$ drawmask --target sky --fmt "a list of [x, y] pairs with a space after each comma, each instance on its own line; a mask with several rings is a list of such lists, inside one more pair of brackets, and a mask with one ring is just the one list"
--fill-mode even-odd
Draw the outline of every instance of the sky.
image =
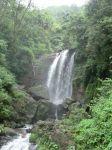
[[[73, 5], [81, 6], [87, 3], [89, 0], [32, 0], [32, 3], [35, 4], [33, 5], [38, 7], [41, 8], [45, 8], [51, 6], [55, 6], [68, 5], [68, 6]], [[25, 4], [26, 3], [27, 4], [29, 0], [23, 0]]]

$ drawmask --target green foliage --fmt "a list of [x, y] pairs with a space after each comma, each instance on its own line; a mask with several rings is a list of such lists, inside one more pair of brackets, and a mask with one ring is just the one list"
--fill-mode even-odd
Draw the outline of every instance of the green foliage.
[[[49, 53], [52, 51], [58, 51], [64, 49], [69, 49], [73, 48], [76, 53], [75, 56], [75, 70], [74, 85], [76, 85], [77, 79], [79, 83], [79, 87], [81, 84], [85, 88], [86, 94], [86, 99], [90, 99], [94, 96], [96, 92], [95, 90], [98, 85], [98, 78], [104, 79], [111, 76], [111, 61], [112, 51], [111, 47], [112, 33], [112, 29], [111, 22], [112, 24], [111, 1], [109, 0], [107, 1], [105, 0], [102, 2], [99, 0], [90, 1], [86, 7], [79, 8], [75, 6], [67, 7], [68, 6], [56, 7], [52, 7], [45, 9], [40, 10], [34, 8], [30, 9], [30, 4], [28, 8], [27, 8], [20, 3], [15, 2], [17, 1], [10, 0], [9, 4], [4, 1], [1, 2], [1, 6], [0, 13], [2, 14], [0, 17], [1, 21], [0, 26], [0, 64], [4, 65], [7, 61], [7, 67], [14, 73], [16, 78], [20, 81], [23, 76], [27, 75], [32, 68], [32, 64], [35, 64], [36, 58], [44, 53]], [[88, 89], [93, 89], [89, 91]]]
[[76, 127], [74, 138], [77, 148], [77, 149], [82, 150], [92, 149], [97, 150], [108, 149], [110, 146], [111, 148], [112, 132], [111, 134], [112, 126], [112, 115], [111, 117], [112, 112], [111, 110], [112, 104], [112, 100], [111, 102], [112, 96], [112, 80], [110, 79], [103, 81], [102, 84], [101, 88], [98, 89], [99, 93], [98, 94], [98, 98], [96, 98], [94, 99], [94, 103], [91, 107], [91, 114], [92, 118], [90, 119], [83, 119]]
[[36, 143], [38, 137], [37, 134], [33, 133], [32, 133], [30, 137], [30, 142], [35, 143]]
[[[66, 135], [68, 137], [68, 141], [66, 141], [67, 145], [67, 148], [64, 147], [65, 149], [70, 150], [74, 149], [81, 150], [101, 150], [103, 149], [108, 150], [112, 148], [112, 132], [111, 134], [112, 126], [112, 79], [107, 79], [103, 81], [101, 79], [100, 82], [100, 87], [96, 89], [96, 95], [89, 106], [88, 105], [89, 109], [90, 107], [89, 114], [84, 110], [86, 109], [78, 107], [76, 104], [72, 104], [70, 108], [69, 107], [70, 114], [62, 119], [62, 120], [54, 124], [53, 130], [58, 130], [58, 134], [59, 133]], [[49, 139], [50, 137], [50, 141], [54, 142], [54, 138], [50, 135], [52, 135], [52, 130], [50, 133], [49, 129], [43, 128], [45, 129], [38, 130], [32, 134], [33, 143], [34, 141], [38, 143], [39, 143], [39, 148], [44, 150], [45, 149], [51, 149], [47, 147], [45, 147], [50, 145]], [[60, 143], [55, 143], [58, 144]], [[60, 149], [62, 148], [61, 146]]]
[[[104, 80], [105, 78], [110, 77], [111, 77], [111, 62], [112, 50], [111, 46], [112, 42], [112, 25], [111, 27], [112, 21], [112, 10], [110, 6], [112, 3], [110, 0], [104, 0], [103, 2], [99, 0], [95, 0], [93, 1], [91, 0], [86, 7], [82, 7], [82, 9], [78, 8], [76, 9], [75, 7], [65, 13], [61, 13], [61, 27], [60, 29], [63, 35], [61, 37], [59, 36], [62, 42], [62, 49], [67, 48], [74, 48], [75, 53], [75, 60], [74, 85], [78, 86], [77, 85], [77, 79], [79, 83], [79, 88], [82, 84], [86, 92], [85, 97], [88, 100], [94, 97], [96, 92], [96, 88], [100, 85], [98, 80], [99, 78]], [[55, 33], [59, 35], [58, 31]]]
[[0, 134], [6, 133], [5, 132], [5, 128], [3, 124], [0, 124]]
[[5, 66], [6, 66], [6, 61], [5, 54], [7, 50], [7, 46], [6, 41], [2, 40], [0, 40], [0, 65]]
[[7, 49], [7, 45], [6, 41], [5, 41], [1, 39], [0, 40], [0, 51], [1, 53], [5, 53]]
[[[100, 80], [101, 85], [96, 91], [96, 95], [92, 101], [92, 102], [88, 107], [90, 108], [89, 113], [89, 115], [85, 110], [85, 108], [81, 108], [76, 105], [77, 104], [72, 104], [70, 108], [69, 107], [70, 114], [62, 119], [61, 121], [57, 122], [58, 123], [54, 125], [55, 127], [54, 129], [56, 130], [63, 135], [68, 137], [68, 140], [66, 141], [67, 145], [68, 146], [64, 149], [70, 150], [74, 149], [81, 150], [111, 150], [112, 146], [112, 108], [112, 79], [107, 79], [103, 81]], [[41, 138], [39, 139], [43, 139], [43, 130], [41, 133]], [[53, 138], [51, 135], [51, 140], [53, 140]], [[47, 135], [48, 137], [48, 133], [46, 133]], [[62, 148], [61, 146], [60, 149]]]
[[41, 150], [41, 149], [44, 150], [48, 149], [51, 150], [58, 150], [59, 148], [57, 144], [54, 143], [56, 142], [54, 142], [48, 138], [48, 137], [44, 135], [39, 142], [39, 147], [37, 147]]
[[[102, 3], [100, 0], [96, 1], [90, 1], [87, 7], [86, 8], [86, 14], [88, 18], [88, 29], [87, 27], [88, 38], [86, 48], [88, 55], [90, 61], [88, 62], [88, 66], [86, 70], [85, 77], [86, 80], [85, 81], [86, 86], [89, 84], [97, 84], [97, 81], [98, 78], [105, 79], [106, 77], [110, 77], [111, 74], [110, 73], [111, 66], [110, 65], [110, 57], [112, 56], [111, 41], [112, 34], [111, 30], [112, 26], [111, 27], [112, 17], [111, 13], [112, 11], [110, 5], [112, 3], [110, 0], [108, 1], [104, 0]], [[97, 85], [93, 88], [93, 90], [96, 89], [96, 88]]]
[[4, 88], [10, 85], [10, 86], [14, 84], [15, 83], [15, 79], [14, 78], [11, 74], [6, 68], [2, 67], [0, 67], [0, 79], [1, 83], [0, 81], [0, 87], [4, 87]]
[[1, 92], [0, 90], [0, 117], [1, 119], [5, 119], [10, 117], [12, 113], [11, 99], [11, 98], [7, 93], [2, 90]]
[[[1, 19], [0, 26], [0, 59], [2, 54], [2, 60], [5, 54], [8, 67], [16, 76], [20, 81], [20, 78], [28, 73], [31, 68], [31, 64], [35, 62], [35, 56], [40, 55], [44, 53], [49, 53], [52, 51], [56, 51], [68, 48], [69, 49], [74, 48], [76, 52], [75, 61], [76, 66], [75, 70], [76, 70], [75, 78], [80, 80], [81, 84], [84, 83], [85, 90], [90, 83], [93, 87], [93, 92], [96, 87], [98, 78], [105, 79], [106, 77], [110, 77], [111, 73], [110, 74], [111, 66], [111, 61], [110, 57], [112, 56], [111, 42], [112, 38], [112, 28], [111, 24], [112, 20], [111, 0], [106, 1], [106, 0], [102, 2], [99, 0], [90, 1], [86, 7], [79, 8], [75, 6], [68, 7], [66, 6], [56, 7], [52, 7], [45, 9], [40, 10], [34, 8], [30, 10], [30, 4], [28, 8], [22, 5], [21, 0], [19, 4], [16, 1], [10, 0], [9, 4], [5, 1], [1, 1], [0, 18]], [[96, 86], [92, 85], [96, 80]], [[94, 97], [92, 92], [90, 97]]]
[[[67, 134], [67, 138], [71, 139], [67, 141], [67, 146], [68, 150], [76, 148], [78, 150], [93, 150], [112, 149], [112, 109], [111, 111], [112, 105], [112, 79], [103, 80], [112, 76], [112, 8], [111, 10], [112, 0], [91, 0], [86, 7], [78, 8], [74, 6], [68, 7], [63, 6], [58, 8], [49, 8], [45, 10], [40, 10], [34, 8], [30, 9], [30, 5], [26, 7], [14, 0], [5, 1], [1, 0], [0, 3], [0, 123], [7, 125], [11, 120], [19, 122], [24, 118], [25, 110], [26, 96], [25, 92], [14, 87], [16, 86], [14, 75], [19, 83], [22, 76], [27, 75], [32, 68], [32, 64], [34, 64], [37, 58], [44, 53], [50, 53], [56, 51], [56, 52], [63, 49], [74, 49], [75, 53], [74, 89], [83, 88], [85, 92], [83, 99], [90, 101], [92, 99], [90, 107], [90, 115], [87, 114], [84, 109], [73, 105], [70, 109], [70, 115], [59, 122], [58, 127], [62, 134]], [[31, 142], [38, 142], [39, 150], [43, 149], [55, 150], [61, 149], [56, 142], [51, 137], [50, 131], [43, 131], [39, 130], [38, 132], [31, 135]], [[0, 133], [4, 131], [4, 126], [0, 124]], [[21, 118], [19, 115], [20, 112]]]
[[59, 146], [54, 142], [53, 142], [48, 133], [44, 133], [43, 131], [39, 131], [38, 129], [38, 133], [32, 133], [30, 139], [31, 142], [39, 144], [38, 145], [38, 149], [41, 150], [47, 150], [45, 149], [54, 150], [59, 150]]
[[[0, 66], [0, 123], [4, 123], [6, 126], [8, 122], [8, 125], [11, 125], [11, 121], [14, 119], [16, 121], [20, 118], [16, 116], [18, 116], [18, 112], [24, 113], [25, 111], [25, 107], [24, 109], [26, 102], [26, 95], [24, 91], [19, 90], [15, 82], [15, 78], [14, 77], [9, 70], [6, 69], [6, 67]], [[10, 123], [9, 121], [10, 119]]]
[[62, 131], [66, 134], [66, 133], [71, 131], [72, 129], [73, 133], [75, 131], [73, 131], [76, 125], [84, 118], [89, 117], [89, 116], [85, 111], [83, 108], [76, 107], [78, 106], [74, 104], [72, 104], [70, 110], [70, 115], [66, 118], [67, 117], [63, 118], [63, 120], [61, 122], [59, 127], [61, 130]]
[[21, 76], [26, 75], [29, 71], [29, 67], [31, 70], [31, 65], [35, 60], [34, 61], [35, 56], [45, 53], [47, 53], [52, 50], [53, 45], [51, 41], [51, 33], [54, 29], [55, 27], [54, 26], [53, 19], [51, 15], [48, 11], [44, 10], [39, 10], [34, 8], [30, 10], [30, 5], [28, 5], [28, 7], [23, 6], [21, 2], [21, 0], [18, 4], [16, 1], [11, 0], [7, 2], [5, 1], [0, 2], [1, 7], [0, 12], [0, 21], [1, 19], [0, 26], [0, 55], [1, 57], [1, 53], [5, 54], [7, 63], [8, 63], [8, 68], [14, 73], [18, 80]]
[[15, 82], [14, 83], [14, 78], [8, 70], [5, 69], [7, 68], [1, 67], [0, 68], [0, 117], [1, 121], [7, 119], [11, 117], [13, 108], [12, 109], [11, 102], [12, 104], [12, 99], [9, 93], [10, 91], [10, 89]]

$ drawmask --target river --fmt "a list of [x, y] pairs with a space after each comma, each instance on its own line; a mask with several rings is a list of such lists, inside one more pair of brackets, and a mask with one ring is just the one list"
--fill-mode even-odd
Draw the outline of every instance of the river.
[[26, 125], [25, 127], [17, 130], [18, 132], [18, 136], [14, 139], [10, 141], [5, 145], [4, 144], [1, 148], [1, 150], [36, 150], [36, 145], [31, 144], [29, 141], [30, 133], [26, 132], [32, 128], [32, 126], [30, 125]]

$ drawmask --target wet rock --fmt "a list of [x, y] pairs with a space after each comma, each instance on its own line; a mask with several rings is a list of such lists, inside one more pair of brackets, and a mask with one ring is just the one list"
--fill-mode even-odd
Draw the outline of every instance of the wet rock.
[[42, 85], [36, 85], [32, 87], [31, 87], [28, 91], [31, 96], [36, 100], [44, 99], [48, 100], [49, 98], [49, 96], [48, 91], [46, 87]]
[[30, 143], [29, 150], [36, 150], [37, 149], [37, 145], [36, 145], [32, 143], [31, 145]]
[[34, 116], [32, 120], [33, 124], [34, 123], [40, 120], [54, 119], [55, 121], [56, 117], [59, 119], [61, 119], [64, 113], [65, 114], [66, 114], [68, 110], [68, 108], [67, 108], [63, 105], [57, 105], [59, 106], [55, 105], [49, 101], [44, 99], [40, 99], [37, 103], [37, 108]]
[[5, 130], [4, 134], [0, 135], [0, 147], [2, 147], [4, 145], [9, 141], [13, 139], [13, 138], [17, 136], [17, 134], [16, 130], [13, 129], [8, 127], [5, 127]]
[[4, 136], [0, 136], [0, 148], [4, 145], [9, 141], [14, 138], [11, 136], [6, 135]]
[[31, 122], [33, 117], [34, 117], [37, 107], [38, 104], [37, 103], [32, 97], [28, 95], [27, 98], [27, 103], [25, 108], [26, 116], [29, 121], [30, 122]]
[[10, 136], [16, 136], [17, 134], [17, 133], [14, 129], [7, 127], [5, 129], [5, 135]]
[[46, 83], [48, 73], [49, 67], [54, 59], [55, 55], [55, 52], [53, 55], [53, 53], [51, 54], [43, 54], [39, 56], [38, 54], [37, 58], [37, 62], [35, 64], [31, 64], [28, 66], [29, 70], [30, 70], [28, 74], [26, 74], [20, 78], [21, 84], [26, 85], [24, 86], [28, 89], [30, 87], [31, 87], [36, 84], [39, 85], [45, 85], [45, 81]]
[[69, 109], [67, 108], [73, 103], [73, 99], [69, 98], [66, 98], [66, 99], [62, 105], [65, 109]]
[[14, 113], [12, 118], [11, 123], [9, 121], [9, 124], [11, 124], [10, 126], [13, 128], [20, 128], [24, 126], [24, 124], [30, 124], [33, 117], [35, 113], [37, 106], [37, 102], [28, 94], [26, 94], [24, 100], [25, 101], [20, 102], [22, 103], [16, 102], [13, 106], [16, 111]]
[[32, 120], [33, 123], [38, 121], [41, 120], [45, 120], [49, 118], [50, 118], [54, 119], [55, 117], [55, 105], [52, 104], [52, 103], [47, 100], [42, 99], [38, 101], [38, 103], [36, 111], [34, 116]]

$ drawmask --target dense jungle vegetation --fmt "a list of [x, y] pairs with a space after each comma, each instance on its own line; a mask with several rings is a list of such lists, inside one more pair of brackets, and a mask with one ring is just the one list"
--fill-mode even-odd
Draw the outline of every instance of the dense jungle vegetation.
[[[30, 0], [27, 6], [22, 5], [21, 0], [17, 2], [16, 0], [0, 0], [0, 133], [4, 133], [4, 126], [14, 126], [14, 124], [25, 120], [25, 107], [27, 99], [27, 93], [19, 88], [17, 84], [21, 84], [21, 78], [29, 72], [29, 67], [37, 61], [38, 57], [44, 54], [49, 54], [52, 52], [57, 52], [66, 49], [73, 49], [75, 52], [74, 72], [73, 85], [74, 93], [79, 88], [83, 88], [84, 93], [83, 97], [85, 103], [80, 106], [73, 104], [69, 107], [69, 114], [60, 121], [54, 125], [52, 131], [46, 127], [46, 130], [38, 129], [37, 133], [32, 133], [31, 140], [34, 142], [40, 143], [40, 150], [62, 150], [71, 150], [75, 148], [78, 150], [112, 150], [112, 0], [92, 0], [85, 6], [81, 7], [71, 6], [51, 7], [44, 9], [38, 9], [32, 6]], [[51, 136], [54, 129], [59, 130], [61, 134], [66, 136], [65, 140], [62, 145]]]

